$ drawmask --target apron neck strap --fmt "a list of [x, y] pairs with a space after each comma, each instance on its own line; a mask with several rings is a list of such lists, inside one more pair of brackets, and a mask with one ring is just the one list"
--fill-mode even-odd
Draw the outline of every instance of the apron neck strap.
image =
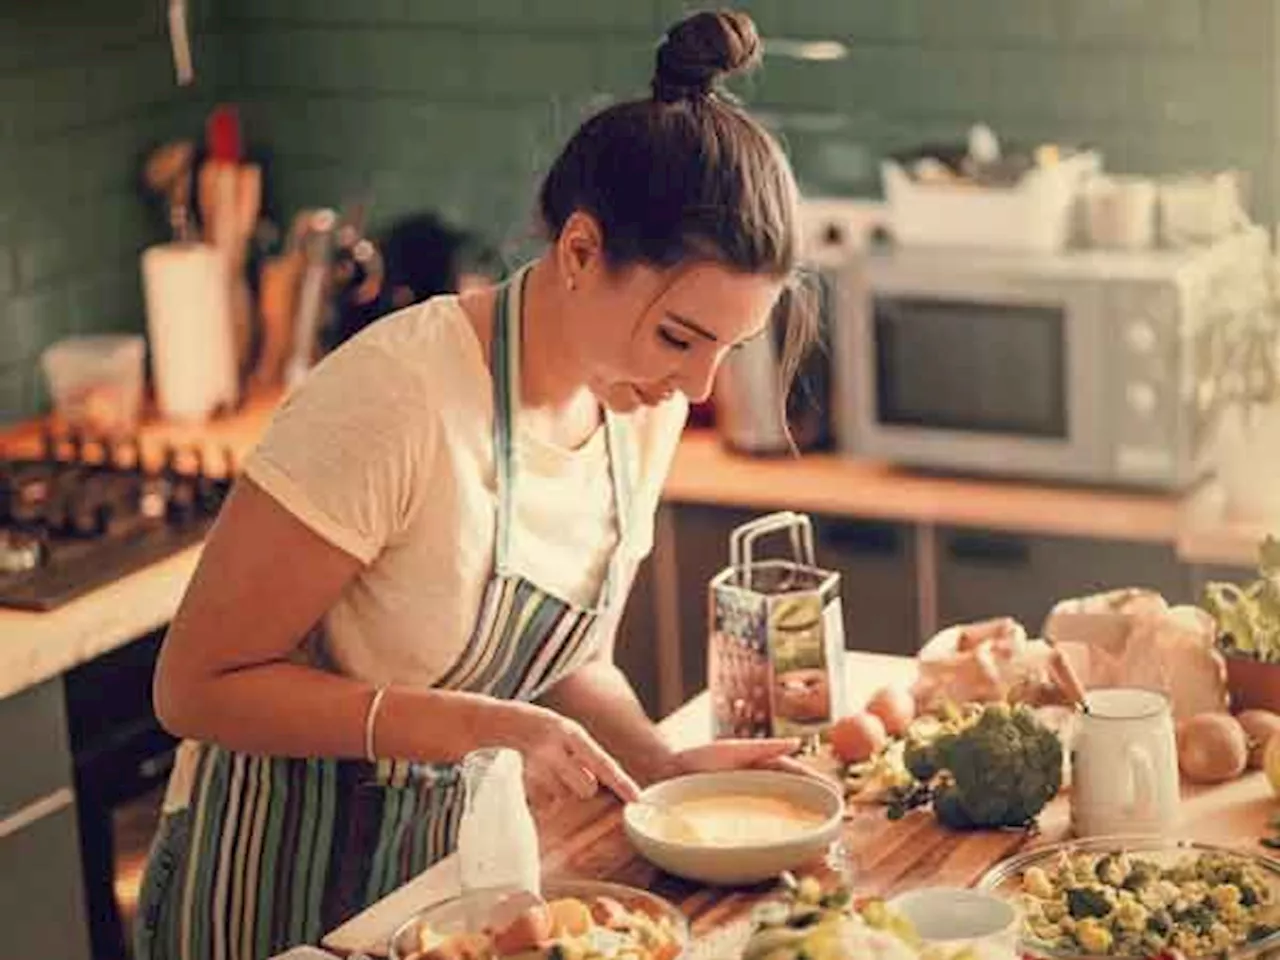
[[[493, 429], [497, 506], [495, 565], [500, 576], [508, 573], [511, 548], [512, 514], [516, 474], [515, 435], [520, 403], [521, 325], [525, 285], [533, 263], [520, 268], [512, 278], [498, 287], [493, 328], [490, 340], [490, 363], [493, 386]], [[625, 430], [616, 415], [605, 408], [604, 422], [616, 516], [619, 546], [628, 534], [630, 494], [630, 455]], [[601, 592], [601, 606], [610, 601], [618, 576], [616, 570], [622, 551], [615, 547]]]

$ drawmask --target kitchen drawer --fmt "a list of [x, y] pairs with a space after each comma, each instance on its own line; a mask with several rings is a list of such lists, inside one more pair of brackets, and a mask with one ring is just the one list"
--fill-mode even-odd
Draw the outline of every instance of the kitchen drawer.
[[72, 784], [72, 765], [69, 746], [62, 679], [58, 677], [0, 700], [0, 803], [0, 821], [38, 799]]
[[1190, 597], [1190, 580], [1171, 546], [1078, 538], [1028, 536], [976, 529], [941, 528], [937, 537], [937, 611], [939, 627], [1008, 614], [1021, 622], [1032, 636], [1039, 634], [1047, 614], [1056, 600], [1112, 589], [1132, 586], [1155, 589], [1171, 603], [1186, 602]]
[[[15, 827], [15, 821], [0, 818], [0, 935], [3, 939], [3, 956], [17, 958], [57, 958], [61, 960], [89, 960], [91, 954], [87, 933], [75, 809], [69, 788], [60, 788], [17, 813], [22, 825]], [[28, 819], [33, 809], [40, 812]]]

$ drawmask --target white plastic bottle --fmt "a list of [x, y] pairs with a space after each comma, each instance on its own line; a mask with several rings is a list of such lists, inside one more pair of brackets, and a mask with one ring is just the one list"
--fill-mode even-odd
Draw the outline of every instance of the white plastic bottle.
[[539, 846], [536, 827], [528, 807], [523, 782], [523, 759], [518, 752], [505, 748], [487, 748], [467, 754], [462, 765], [465, 794], [465, 808], [459, 825], [458, 852], [462, 893], [474, 899], [480, 911], [490, 909], [505, 897], [522, 892], [537, 896], [541, 895]]

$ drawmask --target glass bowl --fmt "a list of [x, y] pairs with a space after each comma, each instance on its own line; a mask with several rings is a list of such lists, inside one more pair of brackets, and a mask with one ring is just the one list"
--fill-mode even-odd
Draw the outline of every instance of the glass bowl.
[[[1051, 868], [1062, 855], [1098, 855], [1120, 851], [1164, 866], [1204, 854], [1224, 855], [1246, 861], [1257, 867], [1266, 878], [1276, 904], [1280, 905], [1280, 862], [1242, 849], [1150, 836], [1111, 836], [1066, 841], [1034, 849], [1006, 859], [987, 872], [978, 882], [978, 888], [1017, 898], [1021, 892], [1021, 880], [1026, 870], [1033, 867]], [[1020, 939], [1020, 949], [1026, 957], [1054, 960], [1145, 960], [1118, 953], [1095, 955], [1070, 952], [1049, 945], [1024, 932]], [[1185, 960], [1216, 960], [1223, 957], [1248, 958], [1274, 954], [1280, 947], [1280, 929], [1270, 934], [1232, 948], [1225, 953], [1217, 952], [1200, 958], [1187, 956]]]
[[[543, 883], [542, 896], [547, 901], [567, 897], [586, 899], [597, 897], [611, 897], [630, 909], [637, 909], [652, 916], [664, 916], [670, 921], [683, 955], [687, 952], [690, 936], [688, 922], [684, 914], [668, 901], [649, 892], [624, 885], [595, 880], [562, 880]], [[389, 960], [405, 960], [419, 949], [419, 929], [424, 924], [445, 935], [473, 931], [476, 926], [468, 921], [484, 911], [484, 905], [493, 901], [493, 893], [466, 894], [437, 903], [420, 911], [400, 926], [390, 938]]]

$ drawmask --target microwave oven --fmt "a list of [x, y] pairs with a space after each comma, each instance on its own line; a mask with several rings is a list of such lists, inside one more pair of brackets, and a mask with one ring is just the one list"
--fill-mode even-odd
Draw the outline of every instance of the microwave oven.
[[870, 250], [849, 265], [841, 322], [833, 326], [835, 430], [841, 452], [936, 471], [1168, 490], [1188, 489], [1208, 473], [1213, 422], [1224, 398], [1221, 358], [1229, 338], [1270, 309], [1271, 250], [1265, 231], [1251, 227], [1206, 248], [1133, 252], [1081, 250], [1048, 255], [905, 248]]

